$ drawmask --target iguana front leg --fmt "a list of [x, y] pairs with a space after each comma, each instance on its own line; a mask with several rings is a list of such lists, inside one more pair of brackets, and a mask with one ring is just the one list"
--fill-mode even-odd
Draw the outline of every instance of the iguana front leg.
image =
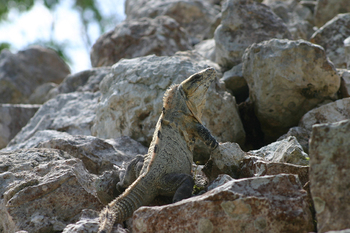
[[128, 164], [124, 174], [120, 174], [120, 182], [117, 183], [116, 187], [119, 194], [120, 194], [134, 182], [139, 176], [141, 170], [143, 166], [144, 160], [144, 156], [142, 155], [137, 155], [137, 157], [135, 158]]
[[210, 132], [205, 126], [200, 123], [196, 121], [194, 125], [194, 131], [197, 137], [205, 143], [212, 151], [216, 149], [217, 148], [219, 144], [216, 139], [212, 136]]

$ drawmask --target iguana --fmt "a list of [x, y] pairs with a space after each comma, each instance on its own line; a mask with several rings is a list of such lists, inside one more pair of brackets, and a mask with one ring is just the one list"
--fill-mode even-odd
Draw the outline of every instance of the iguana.
[[205, 126], [201, 122], [202, 111], [205, 105], [207, 91], [211, 83], [216, 78], [216, 71], [212, 68], [207, 68], [189, 77], [180, 84], [171, 86], [164, 95], [162, 112], [156, 125], [155, 131], [148, 152], [144, 157], [138, 157], [128, 165], [124, 179], [118, 183], [117, 187], [121, 188], [129, 186], [123, 193], [107, 205], [101, 212], [99, 222], [100, 225], [99, 232], [104, 233], [110, 232], [113, 226], [114, 222], [120, 223], [132, 216], [133, 212], [141, 206], [150, 204], [157, 195], [173, 196], [173, 203], [191, 196], [194, 183], [191, 173], [195, 140], [200, 139], [212, 150], [217, 149], [218, 143]]

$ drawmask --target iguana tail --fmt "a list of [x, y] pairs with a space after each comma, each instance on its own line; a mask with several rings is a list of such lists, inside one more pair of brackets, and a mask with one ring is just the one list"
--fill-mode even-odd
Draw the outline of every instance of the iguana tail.
[[132, 216], [133, 212], [141, 206], [149, 204], [157, 195], [157, 191], [152, 182], [149, 182], [149, 178], [145, 179], [146, 175], [142, 175], [120, 196], [115, 199], [106, 206], [101, 212], [99, 221], [100, 227], [98, 233], [109, 233], [112, 229], [114, 222], [121, 223], [127, 219]]

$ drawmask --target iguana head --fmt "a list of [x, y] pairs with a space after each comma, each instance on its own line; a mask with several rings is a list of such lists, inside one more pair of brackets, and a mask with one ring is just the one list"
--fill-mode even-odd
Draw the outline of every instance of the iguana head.
[[206, 99], [206, 94], [209, 87], [211, 83], [216, 78], [216, 73], [214, 68], [208, 68], [192, 75], [180, 84], [179, 88], [182, 89], [186, 97], [186, 104], [189, 109], [192, 113], [195, 118], [200, 122], [201, 122], [202, 111], [205, 105]]

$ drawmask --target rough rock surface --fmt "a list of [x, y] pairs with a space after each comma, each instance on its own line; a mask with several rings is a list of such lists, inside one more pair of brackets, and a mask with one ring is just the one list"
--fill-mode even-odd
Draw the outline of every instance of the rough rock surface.
[[350, 198], [349, 194], [350, 180], [349, 170], [350, 168], [350, 146], [349, 142], [350, 134], [350, 120], [327, 124], [318, 124], [313, 127], [310, 143], [310, 189], [316, 212], [317, 224], [317, 229], [320, 233], [332, 230], [340, 230], [349, 228], [350, 224], [348, 214], [350, 211]]
[[[337, 68], [346, 68], [347, 66], [345, 51], [344, 46], [344, 40], [350, 36], [350, 13], [340, 14], [338, 15], [328, 22], [313, 34], [310, 40], [313, 44], [314, 43], [321, 45], [325, 50], [327, 55]], [[346, 4], [350, 5], [349, 2]], [[350, 6], [348, 10], [350, 11]]]
[[29, 97], [28, 99], [28, 103], [33, 104], [42, 104], [48, 100], [50, 98], [46, 97], [49, 92], [50, 91], [58, 86], [58, 84], [51, 82], [47, 82], [49, 83], [45, 83], [37, 87]]
[[153, 19], [149, 18], [144, 18], [124, 21], [116, 26], [114, 30], [104, 34], [96, 41], [91, 50], [91, 62], [93, 67], [110, 66], [116, 63], [122, 58], [134, 58], [154, 54], [160, 56], [169, 56], [174, 54], [178, 51], [191, 50], [192, 48], [189, 35], [176, 21], [168, 16], [159, 16]]
[[317, 3], [314, 16], [314, 20], [315, 24], [317, 27], [321, 27], [334, 17], [339, 14], [342, 13], [350, 12], [350, 5], [348, 1], [349, 0], [331, 0], [333, 1], [327, 0], [317, 0]]
[[69, 155], [62, 151], [50, 149], [30, 149], [28, 150], [21, 150], [5, 153], [7, 152], [0, 153], [0, 165], [2, 172], [0, 182], [0, 218], [2, 231], [7, 232], [14, 232], [20, 230], [24, 230], [30, 232], [41, 232], [62, 231], [67, 224], [77, 221], [79, 217], [81, 210], [86, 208], [99, 209], [103, 207], [95, 196], [92, 185], [94, 177], [86, 171], [81, 161], [77, 159], [70, 159]]
[[207, 59], [213, 61], [215, 61], [215, 40], [213, 39], [207, 39], [195, 45], [194, 50], [200, 54]]
[[[103, 79], [100, 86], [102, 95], [100, 102], [96, 111], [96, 117], [92, 129], [92, 135], [103, 138], [113, 138], [125, 135], [129, 136], [145, 145], [149, 144], [153, 136], [154, 128], [162, 110], [162, 99], [165, 91], [172, 84], [178, 84], [191, 75], [209, 66], [215, 67], [215, 64], [201, 57], [200, 55], [191, 53], [178, 53], [174, 56], [170, 57], [159, 57], [152, 55], [139, 58], [122, 60], [113, 66], [113, 74]], [[224, 84], [216, 80], [211, 86], [208, 91], [208, 97], [202, 119], [203, 123], [219, 141], [233, 141], [239, 143], [244, 141], [245, 134], [237, 110], [235, 99], [221, 87]]]
[[127, 16], [127, 19], [138, 19], [144, 17], [154, 18], [161, 15], [166, 15], [176, 20], [182, 27], [186, 29], [192, 38], [192, 43], [195, 44], [204, 39], [211, 38], [210, 33], [212, 31], [211, 26], [215, 26], [216, 21], [216, 17], [219, 13], [219, 8], [211, 4], [207, 1], [197, 0], [170, 0], [166, 1], [160, 0], [125, 0], [125, 12]]
[[284, 173], [285, 174], [293, 174], [297, 175], [303, 187], [309, 180], [309, 166], [303, 166], [287, 163], [283, 163], [269, 162], [264, 160], [260, 157], [252, 156], [248, 156], [244, 158], [240, 164], [239, 171], [239, 178], [256, 177], [270, 175], [275, 175]]
[[206, 164], [202, 171], [203, 171], [210, 181], [214, 180], [219, 174], [227, 174], [235, 178], [239, 176], [237, 172], [240, 163], [243, 159], [246, 154], [240, 147], [237, 143], [225, 142], [227, 143], [220, 143], [217, 149], [212, 152], [210, 156], [210, 160]]
[[278, 0], [264, 0], [262, 3], [267, 5], [272, 9], [274, 13], [280, 17], [286, 25], [293, 39], [302, 39], [307, 40], [311, 37], [314, 32], [313, 25], [311, 22], [313, 22], [313, 14], [312, 10], [308, 7], [303, 5], [304, 2], [300, 2], [299, 0], [286, 0], [282, 1]]
[[248, 98], [249, 94], [249, 89], [246, 81], [243, 76], [243, 72], [242, 67], [243, 69], [243, 63], [240, 63], [240, 64], [227, 71], [224, 73], [222, 78], [221, 79], [225, 84], [226, 87], [230, 92], [235, 97], [238, 102], [241, 102]]
[[75, 92], [95, 92], [99, 91], [99, 85], [103, 78], [111, 73], [111, 67], [101, 67], [99, 68], [94, 68], [69, 75], [56, 87], [51, 90], [47, 93], [46, 100], [48, 100], [55, 97], [59, 94]]
[[311, 110], [304, 115], [300, 121], [299, 126], [306, 129], [310, 133], [314, 124], [327, 123], [331, 123], [347, 119], [350, 119], [350, 97], [346, 98], [335, 101]]
[[93, 137], [94, 136], [65, 136], [67, 137], [55, 138], [48, 141], [40, 143], [37, 147], [40, 148], [49, 148], [58, 149], [66, 152], [72, 156], [80, 159], [83, 161], [84, 165], [89, 172], [95, 174], [101, 174], [103, 171], [112, 169], [113, 165], [117, 165], [118, 167], [122, 167], [124, 163], [131, 161], [138, 154], [147, 154], [147, 148], [130, 138], [125, 136], [120, 138], [105, 140]]
[[29, 97], [36, 88], [42, 84], [48, 82], [60, 83], [70, 72], [69, 68], [67, 65], [53, 50], [36, 46], [19, 52], [14, 54], [7, 50], [3, 50], [0, 55], [0, 103], [10, 103], [14, 104], [19, 103], [26, 103]]
[[256, 156], [260, 157], [265, 160], [270, 162], [285, 163], [289, 163], [299, 165], [309, 165], [309, 160], [308, 155], [305, 153], [295, 137], [291, 136], [287, 138], [280, 141], [277, 141], [261, 148], [258, 150], [252, 150], [246, 153], [251, 156]]
[[338, 90], [340, 86], [340, 79], [333, 65], [327, 58], [325, 52], [322, 47], [303, 40], [294, 41], [286, 40], [274, 39], [257, 44], [254, 44], [247, 49], [244, 55], [243, 75], [248, 84], [250, 92], [250, 99], [254, 104], [255, 112], [260, 122], [267, 141], [272, 141], [288, 131], [289, 128], [297, 125], [302, 116], [308, 111], [315, 107], [320, 103], [327, 99], [335, 99]]
[[74, 135], [92, 135], [90, 130], [95, 114], [95, 110], [100, 93], [98, 92], [94, 93], [88, 92], [81, 93], [76, 92], [72, 93], [59, 95], [55, 98], [48, 101], [40, 108], [26, 126], [12, 139], [8, 145], [13, 147], [15, 145], [23, 142], [29, 139], [37, 132], [43, 130], [55, 130], [68, 133]]
[[307, 195], [301, 186], [299, 179], [293, 175], [281, 174], [274, 176], [268, 176], [251, 178], [231, 181], [208, 192], [200, 196], [187, 199], [174, 204], [157, 207], [141, 207], [134, 213], [133, 220], [133, 232], [225, 232], [296, 232], [308, 232], [313, 231], [312, 216], [305, 199]]
[[308, 153], [309, 147], [309, 140], [310, 134], [311, 132], [302, 127], [297, 126], [289, 129], [287, 133], [278, 138], [278, 141], [285, 139], [291, 136], [294, 136], [303, 149], [305, 153]]
[[246, 48], [252, 44], [273, 38], [292, 38], [286, 26], [283, 22], [277, 15], [273, 13], [271, 9], [265, 5], [253, 0], [229, 0], [224, 2], [222, 9], [222, 18], [221, 23], [217, 28], [215, 32], [216, 52], [216, 62], [227, 69], [229, 69], [242, 62], [242, 56]]
[[0, 149], [6, 147], [10, 140], [15, 137], [16, 134], [25, 126], [32, 116], [36, 113], [40, 106], [41, 105], [31, 105], [15, 104], [17, 105], [9, 104], [0, 104]]

